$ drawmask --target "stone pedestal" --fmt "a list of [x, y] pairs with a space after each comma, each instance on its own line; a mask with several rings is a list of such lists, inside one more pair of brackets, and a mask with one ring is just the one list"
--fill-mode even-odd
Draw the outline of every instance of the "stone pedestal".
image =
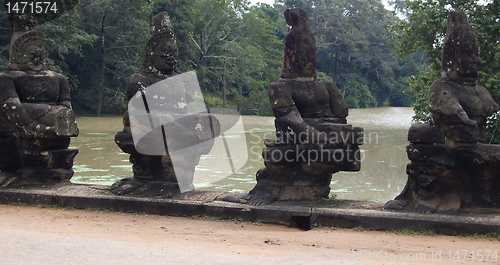
[[63, 137], [59, 138], [3, 138], [0, 142], [6, 143], [0, 149], [0, 156], [3, 161], [0, 174], [0, 185], [6, 186], [14, 182], [21, 184], [28, 183], [36, 184], [43, 183], [69, 183], [74, 173], [72, 168], [74, 159], [78, 152], [78, 149], [68, 149], [70, 141], [70, 137]]
[[257, 184], [249, 194], [252, 195], [253, 204], [266, 204], [276, 201], [309, 201], [329, 197], [332, 174], [341, 171], [359, 171], [361, 165], [360, 150], [358, 146], [363, 144], [364, 138], [364, 129], [345, 124], [323, 123], [315, 127], [321, 130], [320, 134], [328, 135], [325, 142], [316, 138], [316, 143], [302, 143], [299, 139], [295, 140], [288, 138], [264, 139], [265, 147], [262, 152], [266, 167], [259, 170], [256, 176]]
[[454, 125], [450, 126], [441, 126], [426, 124], [415, 124], [409, 129], [408, 139], [411, 143], [407, 147], [407, 154], [411, 162], [407, 167], [408, 181], [404, 191], [392, 201], [386, 205], [386, 209], [399, 209], [424, 213], [457, 213], [462, 208], [495, 208], [500, 206], [500, 150], [500, 146], [481, 143], [485, 136], [484, 129], [477, 126]]

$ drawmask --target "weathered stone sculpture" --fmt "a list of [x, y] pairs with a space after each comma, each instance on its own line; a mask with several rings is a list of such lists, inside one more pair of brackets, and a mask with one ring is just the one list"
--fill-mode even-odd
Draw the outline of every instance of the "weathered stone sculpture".
[[44, 36], [37, 29], [37, 21], [32, 16], [26, 15], [19, 16], [15, 15], [12, 19], [14, 33], [11, 42], [9, 68], [0, 73], [0, 185], [6, 186], [12, 183], [61, 183], [68, 182], [73, 175], [73, 160], [78, 151], [69, 149], [70, 137], [78, 136], [78, 129], [71, 106], [68, 82], [64, 76], [44, 69], [45, 61], [45, 43]]
[[428, 100], [432, 118], [432, 124], [413, 124], [407, 136], [410, 143], [407, 148], [408, 157], [412, 162], [407, 166], [408, 180], [405, 189], [397, 198], [386, 205], [386, 209], [402, 209], [425, 213], [457, 213], [460, 208], [483, 207], [500, 207], [500, 146], [484, 144], [486, 137], [485, 124], [486, 118], [500, 109], [487, 90], [476, 82], [480, 62], [478, 41], [474, 30], [468, 23], [466, 15], [463, 11], [452, 11], [448, 18], [448, 26], [442, 54], [442, 77], [434, 82], [429, 89]]
[[286, 21], [290, 30], [286, 35], [284, 39], [284, 56], [281, 77], [290, 79], [297, 78], [316, 78], [316, 44], [314, 36], [310, 29], [308, 21], [307, 14], [300, 9], [294, 10], [287, 9], [284, 14]]
[[[154, 195], [169, 196], [179, 192], [179, 181], [184, 181], [183, 185], [189, 190], [194, 188], [193, 183], [193, 176], [195, 168], [199, 161], [201, 155], [206, 154], [210, 151], [213, 144], [213, 139], [219, 135], [220, 128], [218, 122], [211, 115], [203, 114], [187, 114], [187, 104], [193, 101], [195, 96], [189, 86], [169, 87], [163, 90], [161, 95], [156, 96], [148, 102], [150, 111], [162, 112], [162, 119], [172, 121], [162, 128], [156, 128], [144, 138], [166, 135], [170, 144], [163, 142], [160, 147], [166, 149], [180, 149], [185, 148], [187, 144], [206, 142], [197, 150], [184, 155], [177, 151], [174, 158], [171, 152], [161, 155], [150, 155], [139, 152], [134, 144], [131, 127], [131, 119], [140, 119], [137, 124], [145, 121], [149, 124], [147, 115], [143, 117], [133, 117], [128, 110], [123, 119], [124, 129], [116, 134], [115, 141], [124, 152], [129, 153], [134, 175], [133, 178], [126, 178], [114, 184], [111, 189], [116, 194]], [[177, 48], [176, 37], [171, 28], [171, 23], [167, 12], [163, 12], [154, 16], [152, 20], [153, 35], [146, 45], [144, 62], [141, 69], [130, 77], [127, 89], [127, 97], [129, 101], [140, 92], [148, 93], [153, 90], [149, 87], [171, 77], [181, 74], [176, 65]], [[177, 162], [175, 170], [172, 162], [175, 158]]]
[[345, 124], [348, 113], [347, 106], [339, 90], [334, 84], [315, 81], [316, 69], [315, 39], [310, 30], [306, 12], [301, 8], [286, 10], [284, 14], [290, 30], [284, 38], [284, 55], [283, 66], [280, 80], [270, 84], [268, 91], [271, 105], [276, 118], [275, 122], [277, 139], [265, 139], [263, 153], [266, 167], [257, 172], [257, 184], [250, 193], [251, 197], [247, 203], [255, 205], [269, 204], [275, 201], [305, 201], [328, 197], [330, 190], [330, 185], [332, 174], [342, 170], [347, 171], [360, 171], [360, 152], [358, 146], [363, 144], [364, 137], [362, 128], [353, 127]]

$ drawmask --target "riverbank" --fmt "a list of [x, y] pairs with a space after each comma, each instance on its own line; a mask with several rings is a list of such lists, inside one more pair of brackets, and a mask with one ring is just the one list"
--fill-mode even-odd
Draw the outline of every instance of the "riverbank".
[[[181, 262], [188, 264], [422, 264], [425, 258], [425, 264], [474, 264], [480, 260], [476, 253], [484, 254], [481, 263], [486, 260], [487, 250], [500, 251], [500, 241], [482, 238], [435, 235], [404, 235], [388, 231], [359, 231], [336, 228], [316, 227], [308, 231], [277, 225], [241, 221], [237, 219], [227, 220], [217, 220], [213, 217], [193, 216], [189, 218], [132, 213], [56, 208], [45, 206], [32, 207], [0, 204], [0, 263], [5, 264], [172, 264]], [[486, 263], [497, 263], [491, 253]], [[460, 261], [454, 258], [455, 253], [459, 250]]]

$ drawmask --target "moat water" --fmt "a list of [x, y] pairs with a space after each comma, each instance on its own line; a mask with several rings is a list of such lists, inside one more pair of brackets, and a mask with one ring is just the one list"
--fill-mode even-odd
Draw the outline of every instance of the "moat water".
[[[363, 127], [365, 131], [365, 144], [361, 146], [362, 156], [361, 172], [340, 172], [333, 175], [331, 186], [331, 194], [337, 194], [337, 198], [358, 200], [385, 201], [392, 199], [402, 191], [407, 179], [405, 169], [409, 161], [406, 155], [407, 133], [412, 121], [413, 112], [412, 108], [383, 107], [385, 108], [349, 109], [348, 123], [354, 126]], [[80, 136], [72, 139], [71, 147], [79, 149], [79, 154], [75, 157], [74, 168], [75, 174], [71, 181], [75, 183], [110, 185], [116, 181], [128, 177], [132, 177], [132, 171], [128, 154], [122, 152], [113, 140], [116, 132], [123, 130], [122, 117], [118, 116], [110, 117], [80, 117], [76, 119], [80, 130]], [[234, 192], [248, 192], [256, 185], [255, 174], [259, 168], [265, 167], [260, 152], [264, 146], [261, 139], [274, 137], [274, 117], [243, 116], [242, 121], [245, 132], [248, 152], [248, 161], [243, 167], [227, 177], [220, 177], [230, 174], [222, 169], [209, 168], [215, 158], [208, 156], [202, 156], [195, 178], [195, 186], [201, 190], [210, 190]], [[221, 180], [212, 183], [202, 176], [197, 179], [196, 175], [211, 176]]]

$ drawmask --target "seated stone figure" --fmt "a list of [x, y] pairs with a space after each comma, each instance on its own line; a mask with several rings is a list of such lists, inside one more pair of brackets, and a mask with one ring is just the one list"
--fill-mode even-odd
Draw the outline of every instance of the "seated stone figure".
[[407, 136], [410, 143], [407, 147], [407, 153], [411, 163], [407, 166], [408, 180], [404, 191], [393, 201], [388, 202], [385, 208], [412, 211], [424, 213], [457, 213], [463, 207], [500, 207], [500, 198], [497, 191], [500, 186], [499, 162], [500, 146], [485, 144], [486, 138], [485, 122], [487, 118], [499, 109], [489, 92], [475, 81], [480, 64], [479, 45], [475, 31], [469, 24], [465, 13], [457, 10], [449, 13], [447, 31], [442, 52], [442, 76], [429, 87], [428, 102], [432, 120], [431, 124], [413, 124]]
[[290, 127], [296, 134], [307, 132], [309, 133], [301, 136], [319, 140], [325, 134], [319, 134], [315, 126], [322, 123], [345, 123], [348, 112], [347, 106], [338, 88], [332, 83], [324, 83], [316, 82], [316, 60], [315, 39], [310, 29], [307, 16], [304, 9], [287, 9], [284, 14], [290, 29], [284, 39], [284, 55], [282, 71], [280, 80], [271, 84], [269, 88], [269, 97], [276, 120], [277, 129], [286, 133]]
[[[143, 117], [132, 116], [129, 109], [123, 119], [124, 129], [115, 136], [115, 142], [125, 152], [130, 154], [130, 160], [134, 174], [133, 178], [126, 178], [112, 185], [112, 192], [119, 195], [132, 193], [136, 195], [140, 194], [169, 196], [179, 192], [179, 185], [188, 190], [194, 189], [193, 180], [195, 167], [198, 163], [200, 156], [209, 152], [213, 144], [213, 138], [218, 136], [219, 132], [217, 125], [216, 119], [206, 119], [211, 115], [201, 114], [187, 115], [187, 105], [195, 100], [194, 91], [190, 85], [173, 86], [154, 90], [153, 85], [160, 84], [167, 78], [177, 76], [182, 73], [177, 69], [176, 57], [178, 52], [175, 34], [171, 28], [171, 23], [167, 12], [161, 12], [152, 18], [153, 35], [146, 45], [144, 61], [141, 69], [130, 77], [126, 93], [129, 101], [139, 93], [161, 93], [148, 99], [149, 110], [156, 113], [156, 118], [171, 122], [150, 132], [146, 137], [162, 137], [162, 133], [167, 138], [169, 145], [163, 141], [159, 146], [162, 151], [186, 148], [185, 143], [205, 142], [196, 153], [190, 152], [188, 157], [176, 154], [154, 155], [145, 154], [135, 146], [130, 123], [143, 124], [146, 128], [149, 124], [147, 114]], [[149, 141], [138, 141], [139, 145]], [[144, 149], [148, 149], [147, 145]]]
[[29, 15], [13, 16], [12, 22], [14, 33], [12, 39], [9, 66], [7, 70], [0, 72], [0, 140], [2, 144], [0, 148], [0, 183], [4, 182], [5, 186], [14, 181], [29, 182], [68, 182], [73, 174], [72, 166], [77, 150], [68, 150], [70, 138], [78, 135], [78, 129], [71, 106], [68, 83], [65, 77], [60, 74], [44, 69], [45, 63], [45, 43], [43, 34], [37, 31], [37, 21]]
[[481, 60], [479, 52], [479, 44], [475, 32], [468, 23], [465, 12], [453, 12], [449, 15], [447, 33], [443, 47], [442, 56], [442, 78], [435, 81], [431, 86], [429, 90], [429, 107], [431, 111], [433, 122], [438, 125], [449, 125], [458, 124], [462, 125], [475, 126], [479, 129], [483, 129], [487, 117], [498, 110], [498, 106], [492, 98], [489, 92], [476, 81]]
[[257, 172], [257, 185], [250, 193], [251, 197], [247, 202], [254, 205], [266, 204], [276, 201], [301, 201], [327, 197], [329, 193], [332, 174], [341, 170], [356, 171], [360, 170], [359, 145], [363, 143], [363, 132], [361, 128], [354, 128], [350, 125], [345, 124], [348, 113], [347, 106], [339, 90], [334, 84], [315, 81], [316, 75], [316, 54], [315, 39], [310, 29], [306, 12], [301, 8], [286, 10], [284, 14], [289, 30], [284, 39], [283, 51], [284, 55], [281, 79], [270, 84], [268, 90], [269, 98], [275, 117], [277, 139], [266, 139], [263, 154], [266, 167]]

